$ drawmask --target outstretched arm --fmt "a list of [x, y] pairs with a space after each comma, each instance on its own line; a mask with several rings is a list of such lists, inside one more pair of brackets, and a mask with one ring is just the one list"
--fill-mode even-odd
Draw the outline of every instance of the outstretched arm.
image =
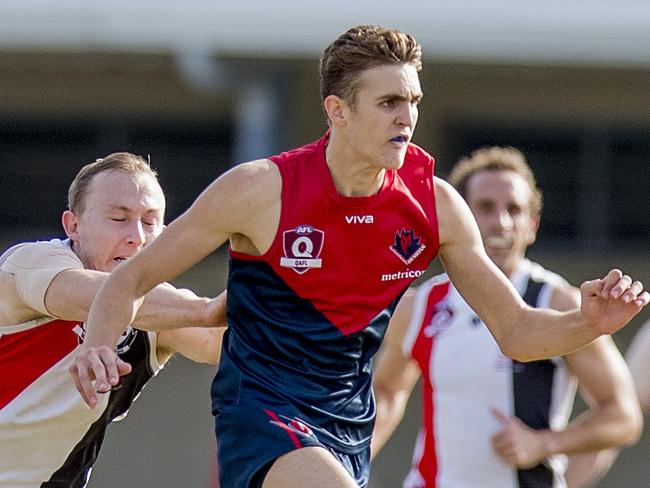
[[77, 388], [88, 405], [94, 407], [97, 401], [97, 390], [107, 389], [119, 381], [120, 364], [112, 350], [123, 330], [132, 322], [141, 303], [141, 297], [158, 284], [173, 279], [225, 242], [230, 237], [245, 238], [253, 249], [265, 251], [272, 241], [279, 217], [281, 183], [276, 166], [266, 160], [237, 166], [223, 175], [205, 190], [190, 209], [173, 222], [157, 239], [133, 257], [115, 269], [101, 287], [92, 306], [87, 323], [87, 336], [70, 370]]
[[219, 364], [223, 336], [227, 327], [226, 316], [226, 292], [224, 291], [210, 303], [209, 308], [213, 309], [212, 314], [218, 326], [211, 328], [200, 328], [194, 327], [165, 330], [158, 333], [157, 350], [158, 359], [161, 364], [176, 352], [196, 362], [215, 364]]
[[215, 365], [219, 364], [223, 336], [226, 330], [225, 326], [218, 328], [186, 328], [162, 331], [158, 333], [158, 348], [157, 353], [159, 362], [163, 362], [173, 354], [178, 353], [195, 362], [206, 363]]
[[[86, 321], [92, 301], [101, 285], [108, 278], [108, 273], [81, 268], [81, 263], [74, 255], [43, 243], [27, 243], [9, 255], [0, 274], [0, 294], [3, 298], [0, 308], [0, 325], [11, 326], [44, 316], [73, 321]], [[225, 300], [211, 300], [198, 296], [190, 290], [176, 288], [164, 282], [154, 288], [147, 296], [133, 323], [140, 329], [161, 330], [183, 326], [209, 327], [223, 325], [225, 321]]]
[[464, 201], [450, 185], [436, 177], [436, 198], [439, 222], [440, 246], [440, 258], [452, 281], [463, 297], [484, 321], [506, 355], [518, 360], [526, 361], [563, 355], [582, 347], [603, 334], [612, 333], [621, 328], [650, 301], [650, 296], [639, 282], [634, 282], [614, 269], [605, 278], [584, 283], [581, 287], [582, 300], [581, 309], [568, 312], [559, 312], [546, 309], [534, 309], [526, 305], [507, 279], [485, 253], [477, 226], [469, 209]]
[[415, 361], [405, 355], [402, 349], [402, 344], [408, 329], [414, 301], [414, 290], [409, 290], [400, 301], [390, 322], [384, 341], [376, 359], [373, 374], [373, 384], [377, 408], [377, 412], [371, 445], [371, 455], [373, 459], [390, 437], [403, 418], [406, 406], [414, 386], [421, 374]]
[[[151, 290], [146, 296], [134, 319], [133, 324], [142, 330], [163, 330], [182, 326], [187, 327], [194, 326], [201, 327], [222, 326], [225, 322], [225, 301], [214, 302], [207, 298], [200, 297], [190, 290], [177, 288], [167, 283], [162, 283]], [[108, 273], [84, 269], [69, 269], [61, 272], [53, 279], [45, 294], [45, 306], [53, 316], [69, 320], [86, 321], [92, 302], [100, 287], [108, 277]], [[216, 308], [215, 303], [223, 305], [223, 311]]]

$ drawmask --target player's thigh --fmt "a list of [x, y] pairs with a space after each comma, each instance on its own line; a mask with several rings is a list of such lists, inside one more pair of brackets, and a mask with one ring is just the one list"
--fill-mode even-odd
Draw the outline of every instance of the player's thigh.
[[336, 458], [324, 448], [318, 447], [305, 447], [288, 453], [278, 458], [271, 467], [264, 480], [262, 488], [358, 488], [358, 486], [350, 475]]

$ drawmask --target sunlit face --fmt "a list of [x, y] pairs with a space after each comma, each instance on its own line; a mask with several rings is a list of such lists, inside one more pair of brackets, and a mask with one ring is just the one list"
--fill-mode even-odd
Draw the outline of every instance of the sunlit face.
[[466, 198], [477, 222], [487, 254], [506, 275], [512, 275], [524, 257], [527, 247], [534, 242], [539, 219], [532, 217], [530, 205], [531, 190], [526, 180], [514, 171], [506, 170], [487, 170], [478, 172], [471, 176], [467, 183]]
[[161, 187], [153, 177], [145, 173], [131, 174], [120, 171], [105, 171], [94, 176], [90, 184], [86, 196], [84, 209], [80, 215], [70, 211], [64, 212], [63, 223], [67, 234], [73, 242], [73, 249], [87, 269], [110, 272], [121, 262], [130, 257], [160, 234], [163, 228], [165, 201]]
[[408, 144], [414, 132], [418, 117], [418, 105], [422, 97], [422, 92], [416, 68], [411, 64], [406, 63], [397, 65], [387, 64], [370, 69], [360, 74], [358, 87], [352, 105], [344, 104], [344, 115], [345, 123], [343, 130], [354, 159], [370, 166], [389, 169], [397, 169], [403, 164]]

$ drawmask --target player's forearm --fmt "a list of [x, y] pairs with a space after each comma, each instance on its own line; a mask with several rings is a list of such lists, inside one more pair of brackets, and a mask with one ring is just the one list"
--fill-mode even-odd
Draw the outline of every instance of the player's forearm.
[[162, 330], [186, 327], [208, 327], [214, 325], [208, 322], [206, 308], [210, 299], [199, 297], [188, 289], [178, 289], [167, 283], [163, 283], [157, 286], [146, 295], [143, 303], [135, 315], [134, 323], [138, 328], [148, 330]]
[[588, 410], [577, 417], [563, 430], [555, 432], [547, 431], [549, 455], [558, 453], [571, 454], [590, 452], [629, 445], [637, 441], [641, 433], [643, 421], [639, 411], [633, 405], [625, 406], [613, 403], [609, 405], [602, 405], [593, 410]]
[[408, 397], [390, 400], [386, 399], [382, 399], [377, 393], [377, 414], [371, 444], [371, 457], [373, 460], [389, 439], [403, 418]]
[[562, 312], [546, 309], [537, 309], [528, 307], [522, 310], [518, 318], [514, 318], [509, 326], [499, 328], [501, 332], [496, 337], [503, 353], [508, 356], [520, 361], [531, 361], [565, 355], [591, 342], [601, 335], [594, 327], [584, 321], [580, 311]]
[[607, 449], [599, 451], [586, 453], [573, 454], [568, 457], [568, 466], [565, 475], [566, 484], [570, 488], [587, 488], [596, 486], [596, 483], [604, 477], [619, 454], [619, 449]]
[[138, 298], [137, 289], [131, 277], [123, 273], [117, 268], [100, 288], [91, 306], [86, 324], [86, 333], [84, 343], [84, 347], [97, 347], [104, 346], [115, 347], [121, 335], [132, 322], [143, 300]]

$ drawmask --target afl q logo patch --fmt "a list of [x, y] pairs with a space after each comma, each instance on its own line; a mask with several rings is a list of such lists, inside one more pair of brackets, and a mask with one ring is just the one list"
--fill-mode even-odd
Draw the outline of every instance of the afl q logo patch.
[[321, 268], [323, 260], [319, 258], [323, 247], [324, 237], [324, 232], [315, 228], [310, 225], [299, 225], [294, 229], [283, 232], [283, 245], [284, 255], [280, 260], [280, 266], [291, 268], [296, 272], [302, 274], [312, 268]]

